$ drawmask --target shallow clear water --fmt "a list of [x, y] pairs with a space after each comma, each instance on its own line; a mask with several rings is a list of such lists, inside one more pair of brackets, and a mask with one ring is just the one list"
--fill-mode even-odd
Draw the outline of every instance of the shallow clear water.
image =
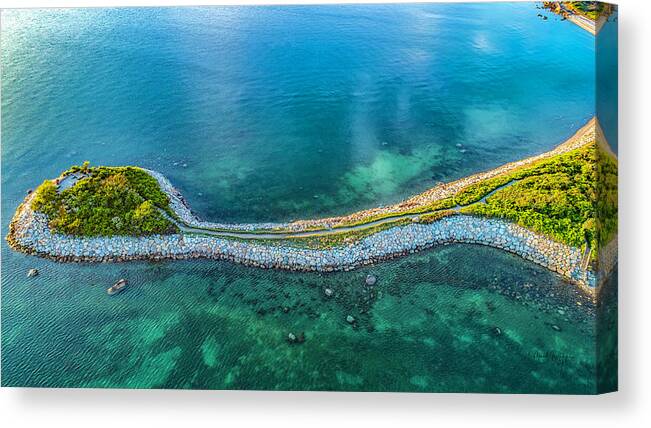
[[[594, 37], [576, 26], [556, 19], [540, 20], [535, 4], [494, 4], [252, 7], [11, 11], [2, 15], [2, 234], [26, 190], [75, 163], [135, 164], [161, 171], [177, 185], [200, 215], [213, 221], [278, 221], [343, 213], [393, 202], [442, 182], [549, 149], [563, 141], [594, 114]], [[358, 271], [325, 276], [264, 271], [212, 261], [87, 265], [64, 265], [15, 254], [2, 243], [2, 385], [61, 386], [539, 392], [594, 392], [594, 307], [563, 280], [515, 257], [491, 249], [460, 245], [441, 248]], [[133, 284], [119, 296], [108, 297], [104, 289], [122, 276]], [[372, 298], [362, 283], [368, 271], [380, 278]], [[306, 343], [291, 346], [286, 340], [288, 332], [305, 332]], [[25, 272], [36, 266], [42, 275], [27, 280]], [[326, 285], [337, 291], [333, 300], [323, 296]], [[358, 319], [354, 327], [345, 322], [348, 314]]]
[[[55, 265], [47, 262], [23, 259], [3, 273], [3, 382], [8, 385], [280, 389], [407, 390], [423, 391], [586, 392], [594, 391], [594, 309], [590, 302], [556, 277], [538, 267], [520, 262], [516, 257], [484, 247], [450, 246], [350, 273], [327, 275], [271, 272], [211, 261], [95, 266]], [[107, 296], [105, 288], [121, 275], [130, 278], [130, 287], [118, 296]], [[364, 286], [364, 278], [370, 271], [380, 278], [372, 294]], [[24, 271], [34, 265], [41, 270], [41, 276], [25, 282]], [[289, 345], [287, 333], [306, 334], [304, 344]], [[327, 286], [336, 292], [328, 299], [323, 291]], [[353, 327], [345, 321], [349, 314], [357, 320]]]

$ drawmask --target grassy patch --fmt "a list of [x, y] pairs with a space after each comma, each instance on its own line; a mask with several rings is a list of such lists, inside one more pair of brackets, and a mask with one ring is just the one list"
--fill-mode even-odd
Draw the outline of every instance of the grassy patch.
[[337, 227], [348, 227], [360, 225], [383, 219], [410, 214], [418, 214], [453, 208], [456, 204], [453, 198], [445, 198], [426, 205], [424, 205], [398, 212], [391, 212], [383, 213], [371, 216], [358, 220], [345, 223]]
[[325, 235], [317, 235], [306, 237], [298, 237], [285, 240], [292, 245], [303, 248], [320, 249], [327, 249], [352, 244], [364, 238], [382, 231], [390, 229], [394, 227], [410, 224], [412, 220], [403, 218], [390, 222], [379, 225], [357, 230], [336, 233]]
[[464, 206], [478, 201], [491, 192], [509, 183], [514, 179], [512, 174], [507, 174], [498, 176], [467, 186], [460, 191], [452, 198], [456, 205]]
[[597, 194], [595, 208], [596, 208], [595, 229], [597, 234], [596, 240], [600, 248], [612, 240], [617, 232], [618, 226], [618, 164], [616, 159], [603, 150], [598, 149], [596, 154], [598, 158], [597, 168]]
[[454, 213], [456, 212], [449, 210], [442, 210], [444, 211], [439, 211], [431, 213], [421, 215], [420, 218], [420, 223], [432, 223], [441, 219], [448, 216], [456, 214]]
[[[599, 248], [599, 243], [603, 243], [617, 230], [617, 164], [615, 159], [599, 150], [595, 144], [589, 145], [518, 170], [505, 175], [501, 180], [506, 182], [515, 181], [512, 185], [498, 191], [487, 198], [485, 203], [478, 203], [462, 208], [463, 213], [492, 217], [504, 218], [559, 241], [575, 247], [582, 247], [587, 240], [593, 248]], [[485, 190], [489, 188], [480, 183], [479, 187]], [[470, 191], [474, 196], [483, 193]]]
[[37, 188], [31, 208], [48, 216], [50, 226], [55, 232], [78, 236], [108, 236], [123, 235], [140, 236], [175, 232], [177, 227], [163, 215], [160, 210], [171, 212], [167, 196], [162, 192], [155, 179], [140, 168], [132, 167], [89, 167], [87, 163], [82, 166], [76, 166], [67, 171], [64, 176], [75, 173], [82, 177], [71, 187], [59, 192], [55, 183], [48, 179]]

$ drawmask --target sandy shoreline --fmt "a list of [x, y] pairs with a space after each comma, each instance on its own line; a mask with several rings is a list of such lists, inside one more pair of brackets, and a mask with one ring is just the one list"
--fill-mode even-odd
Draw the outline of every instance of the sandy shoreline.
[[191, 227], [216, 230], [251, 232], [270, 232], [279, 231], [298, 232], [319, 229], [326, 229], [342, 227], [355, 223], [370, 221], [373, 217], [389, 215], [396, 215], [409, 210], [415, 210], [453, 196], [465, 187], [532, 164], [538, 161], [571, 151], [589, 144], [595, 140], [597, 124], [596, 118], [592, 118], [574, 134], [564, 142], [547, 152], [503, 165], [494, 169], [472, 175], [447, 183], [441, 184], [396, 204], [359, 211], [347, 215], [316, 219], [299, 220], [288, 223], [222, 223], [203, 221], [193, 214], [185, 200], [177, 189], [160, 173], [147, 170], [158, 182], [161, 187], [168, 195], [172, 208], [177, 214], [182, 222]]

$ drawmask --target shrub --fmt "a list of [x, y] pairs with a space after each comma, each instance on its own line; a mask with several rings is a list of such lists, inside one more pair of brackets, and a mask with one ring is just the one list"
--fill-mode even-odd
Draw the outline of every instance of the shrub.
[[34, 198], [32, 201], [32, 207], [34, 210], [42, 212], [49, 216], [54, 216], [57, 212], [57, 186], [50, 180], [46, 180], [36, 189]]
[[176, 231], [176, 226], [166, 218], [162, 211], [170, 211], [167, 197], [160, 189], [155, 179], [141, 169], [133, 167], [91, 167], [85, 162], [82, 166], [72, 167], [67, 173], [77, 172], [85, 175], [75, 185], [60, 192], [52, 181], [45, 181], [36, 191], [32, 204], [32, 208], [47, 215], [49, 219], [49, 225], [55, 232], [81, 236], [147, 235], [169, 233]]
[[504, 182], [513, 184], [497, 191], [486, 199], [485, 203], [477, 203], [463, 208], [462, 212], [471, 214], [503, 218], [572, 246], [580, 247], [587, 242], [593, 248], [597, 248], [608, 241], [617, 230], [617, 163], [613, 157], [604, 153], [595, 143], [543, 161], [511, 173], [489, 183], [480, 183], [462, 191], [463, 201], [480, 200], [483, 192], [495, 190], [494, 183]]

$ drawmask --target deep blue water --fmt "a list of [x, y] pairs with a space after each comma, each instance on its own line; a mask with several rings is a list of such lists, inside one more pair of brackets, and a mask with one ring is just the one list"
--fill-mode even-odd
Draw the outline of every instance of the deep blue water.
[[[9, 11], [3, 19], [3, 154], [6, 179], [17, 182], [17, 194], [77, 162], [88, 160], [95, 164], [137, 164], [162, 171], [178, 185], [198, 212], [211, 219], [234, 221], [277, 221], [334, 214], [394, 202], [445, 181], [549, 149], [562, 141], [595, 114], [594, 36], [567, 22], [541, 21], [533, 4], [500, 3], [487, 5], [317, 6]], [[7, 196], [15, 198], [11, 185]], [[38, 176], [28, 166], [39, 168]]]
[[[594, 36], [567, 21], [540, 19], [534, 3], [493, 3], [485, 4], [447, 4], [31, 10], [2, 12], [2, 232], [28, 189], [87, 159], [93, 164], [134, 164], [158, 170], [170, 177], [201, 216], [216, 221], [279, 221], [344, 213], [398, 201], [437, 184], [547, 150], [563, 141], [595, 114]], [[563, 280], [515, 257], [484, 248], [453, 246], [374, 267], [381, 292], [365, 297], [360, 284], [366, 271], [324, 277], [263, 271], [207, 261], [110, 265], [61, 265], [17, 254], [2, 243], [3, 385], [470, 391], [590, 392], [594, 390], [594, 352], [593, 309]], [[103, 290], [118, 277], [129, 277], [135, 287], [110, 300]], [[289, 331], [306, 331], [306, 344], [290, 347], [284, 339]], [[321, 289], [328, 284], [338, 290], [337, 299], [325, 301]], [[25, 278], [26, 270], [35, 265], [43, 272], [35, 281]], [[344, 320], [352, 312], [361, 322], [353, 329]], [[563, 363], [545, 361], [544, 355], [561, 355]], [[561, 324], [561, 333], [549, 326]]]

